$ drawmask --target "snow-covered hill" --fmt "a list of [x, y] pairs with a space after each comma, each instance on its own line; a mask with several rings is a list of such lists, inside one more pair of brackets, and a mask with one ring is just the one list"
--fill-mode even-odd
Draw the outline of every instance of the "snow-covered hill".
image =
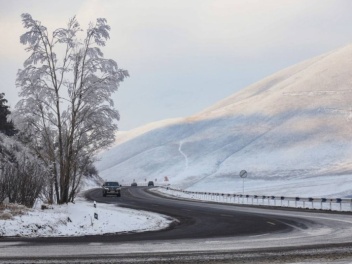
[[103, 179], [114, 179], [129, 185], [134, 179], [140, 183], [156, 179], [160, 184], [166, 175], [173, 186], [192, 190], [238, 192], [242, 191], [242, 180], [238, 175], [241, 169], [248, 170], [248, 177], [245, 181], [245, 192], [250, 194], [340, 196], [352, 195], [352, 44], [343, 48], [303, 62], [272, 75], [219, 102], [198, 114], [187, 118], [162, 121], [129, 131], [118, 137], [115, 146], [101, 154], [101, 161], [96, 164]]

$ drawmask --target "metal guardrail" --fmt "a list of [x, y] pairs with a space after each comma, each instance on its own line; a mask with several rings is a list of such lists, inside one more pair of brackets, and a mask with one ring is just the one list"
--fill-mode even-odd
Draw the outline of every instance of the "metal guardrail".
[[293, 197], [277, 196], [255, 195], [236, 194], [224, 193], [200, 192], [195, 192], [161, 186], [161, 188], [165, 189], [175, 196], [183, 196], [188, 199], [201, 200], [229, 203], [238, 204], [245, 204], [258, 205], [273, 206], [288, 207], [323, 210], [352, 211], [352, 198], [327, 198], [305, 197]]

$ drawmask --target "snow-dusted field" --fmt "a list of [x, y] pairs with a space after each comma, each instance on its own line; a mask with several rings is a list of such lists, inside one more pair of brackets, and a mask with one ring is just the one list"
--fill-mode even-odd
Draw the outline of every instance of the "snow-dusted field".
[[[345, 47], [303, 62], [274, 74], [250, 86], [191, 117], [162, 121], [119, 134], [114, 145], [110, 150], [100, 153], [101, 160], [96, 163], [100, 174], [105, 179], [118, 181], [128, 185], [135, 180], [141, 185], [150, 180], [157, 180], [159, 184], [170, 184], [174, 187], [195, 191], [230, 192], [242, 192], [242, 180], [239, 176], [239, 172], [244, 169], [249, 173], [244, 187], [246, 194], [267, 195], [337, 197], [350, 197], [352, 193], [352, 121], [351, 116], [352, 88], [352, 59], [352, 45]], [[164, 182], [166, 176], [170, 181]]]
[[[116, 206], [111, 204], [98, 204], [95, 209], [93, 202], [87, 202], [82, 198], [78, 198], [74, 204], [70, 203], [66, 205], [52, 205], [49, 209], [41, 210], [39, 204], [36, 208], [30, 209], [22, 209], [23, 214], [14, 216], [10, 219], [2, 219], [3, 214], [9, 215], [10, 210], [5, 210], [2, 214], [0, 211], [0, 236], [42, 237], [48, 237], [98, 235], [110, 233], [129, 232], [139, 232], [162, 229], [167, 227], [173, 221], [169, 218], [153, 213], [122, 208]], [[94, 219], [94, 213], [98, 213], [98, 219]]]

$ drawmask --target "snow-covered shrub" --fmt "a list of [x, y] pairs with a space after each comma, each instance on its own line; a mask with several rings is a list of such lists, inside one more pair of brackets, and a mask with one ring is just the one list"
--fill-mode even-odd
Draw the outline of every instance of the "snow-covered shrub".
[[43, 162], [31, 153], [28, 148], [27, 148], [19, 142], [0, 133], [0, 204], [8, 197], [10, 203], [16, 203], [24, 205], [28, 207], [32, 207], [35, 201], [39, 196], [46, 179], [48, 175], [48, 171]]

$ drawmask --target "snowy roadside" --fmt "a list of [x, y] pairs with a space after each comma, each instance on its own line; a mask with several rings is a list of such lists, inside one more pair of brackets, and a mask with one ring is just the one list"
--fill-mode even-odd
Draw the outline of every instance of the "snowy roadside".
[[[272, 196], [237, 195], [230, 193], [222, 193], [198, 192], [188, 191], [166, 187], [159, 187], [151, 190], [151, 191], [167, 197], [184, 199], [188, 200], [192, 200], [214, 202], [232, 204], [242, 204], [260, 206], [283, 207], [288, 207], [302, 209], [333, 211], [337, 211], [352, 212], [352, 199], [348, 198], [344, 199], [339, 198], [327, 199], [322, 203], [322, 198], [314, 198], [300, 197], [298, 201], [293, 201], [294, 198], [290, 197], [283, 199], [279, 196], [278, 197]], [[338, 203], [337, 200], [341, 200]]]
[[[117, 207], [116, 205], [99, 203], [95, 208], [93, 203], [87, 201], [80, 197], [76, 199], [75, 204], [53, 205], [48, 209], [42, 210], [39, 205], [32, 209], [21, 209], [22, 213], [17, 215], [11, 215], [10, 209], [0, 210], [0, 237], [48, 237], [71, 236], [100, 235], [110, 233], [140, 232], [163, 229], [168, 227], [173, 220], [165, 216], [153, 213]], [[98, 219], [94, 219], [94, 213], [98, 215]]]

